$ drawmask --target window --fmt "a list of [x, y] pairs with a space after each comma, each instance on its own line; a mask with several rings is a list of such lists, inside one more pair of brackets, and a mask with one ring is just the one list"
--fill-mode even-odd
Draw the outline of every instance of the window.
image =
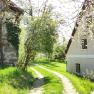
[[80, 45], [82, 45], [82, 49], [87, 49], [87, 39], [83, 39], [81, 40], [82, 44]]
[[79, 73], [80, 73], [80, 64], [77, 63], [76, 66], [76, 72]]

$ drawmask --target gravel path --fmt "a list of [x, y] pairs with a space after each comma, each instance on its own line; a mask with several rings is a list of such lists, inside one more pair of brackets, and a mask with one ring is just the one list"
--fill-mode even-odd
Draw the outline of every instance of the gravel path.
[[45, 68], [42, 66], [37, 65], [38, 67], [43, 69], [54, 74], [55, 75], [60, 78], [63, 84], [64, 88], [63, 94], [78, 94], [78, 93], [68, 78], [61, 74], [55, 71], [53, 71], [49, 69]]
[[33, 84], [33, 89], [29, 91], [31, 92], [28, 94], [42, 94], [43, 93], [43, 89], [42, 85], [44, 84], [44, 76], [39, 72], [33, 68], [30, 69], [35, 72], [35, 73], [38, 77], [34, 83]]

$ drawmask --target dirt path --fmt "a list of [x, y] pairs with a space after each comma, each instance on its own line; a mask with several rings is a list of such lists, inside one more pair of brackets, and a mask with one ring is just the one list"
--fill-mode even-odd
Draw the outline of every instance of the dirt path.
[[93, 94], [94, 94], [94, 92], [90, 93]]
[[35, 72], [35, 73], [38, 77], [34, 83], [33, 85], [33, 89], [31, 90], [29, 94], [42, 94], [43, 93], [43, 89], [42, 85], [44, 84], [44, 76], [39, 72], [33, 68], [30, 69]]
[[37, 65], [38, 67], [43, 69], [47, 71], [52, 73], [61, 79], [62, 82], [64, 87], [64, 91], [63, 94], [78, 94], [76, 90], [72, 84], [69, 80], [68, 78], [67, 78], [63, 75], [55, 71], [53, 71], [49, 69], [45, 68], [42, 66]]

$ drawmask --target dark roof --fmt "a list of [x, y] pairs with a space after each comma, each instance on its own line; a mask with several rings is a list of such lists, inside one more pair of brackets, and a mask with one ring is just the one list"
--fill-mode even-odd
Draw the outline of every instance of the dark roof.
[[[14, 2], [10, 1], [8, 5], [11, 10], [15, 12], [20, 12], [18, 13], [23, 14], [24, 10], [17, 6]], [[0, 0], [1, 1], [3, 1], [6, 5], [6, 0]]]
[[[71, 35], [73, 37], [75, 34], [77, 30], [78, 24], [79, 23], [77, 23], [80, 17], [80, 14], [84, 11], [81, 11], [79, 14], [79, 16], [76, 22], [75, 26]], [[69, 49], [72, 42], [72, 39], [74, 38], [70, 38], [65, 51], [65, 55], [66, 55]], [[86, 9], [87, 3], [88, 0], [85, 0], [82, 7], [82, 10], [84, 10]]]
[[9, 8], [14, 11], [16, 12], [20, 12], [18, 13], [23, 14], [24, 10], [17, 6], [14, 2], [10, 1]]
[[[65, 53], [66, 55], [72, 42], [72, 38], [70, 38], [65, 51]], [[74, 36], [76, 32], [76, 28], [74, 28], [74, 29], [71, 36]], [[77, 24], [77, 23], [76, 22], [76, 24]]]

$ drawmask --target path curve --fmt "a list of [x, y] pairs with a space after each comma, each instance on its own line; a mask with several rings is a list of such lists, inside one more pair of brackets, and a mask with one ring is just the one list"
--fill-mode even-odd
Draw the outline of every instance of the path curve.
[[37, 65], [38, 67], [43, 69], [47, 71], [52, 73], [61, 79], [62, 82], [64, 87], [64, 91], [63, 94], [78, 94], [78, 93], [68, 78], [61, 74], [55, 71], [51, 70], [39, 65]]
[[42, 94], [43, 93], [43, 89], [42, 85], [44, 84], [44, 76], [39, 72], [33, 68], [30, 69], [35, 72], [35, 73], [38, 77], [38, 78], [33, 84], [33, 89], [29, 91], [31, 92], [28, 94]]

